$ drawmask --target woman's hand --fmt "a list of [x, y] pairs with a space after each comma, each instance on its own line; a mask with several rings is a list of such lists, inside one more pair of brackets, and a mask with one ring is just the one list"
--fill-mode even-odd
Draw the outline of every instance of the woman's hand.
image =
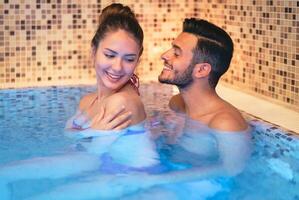
[[104, 130], [118, 130], [123, 129], [129, 126], [131, 122], [131, 119], [132, 113], [128, 111], [125, 111], [125, 107], [123, 106], [119, 108], [114, 112], [106, 114], [105, 111], [105, 110], [102, 106], [100, 109], [98, 114], [93, 118], [91, 122], [91, 126], [93, 129]]

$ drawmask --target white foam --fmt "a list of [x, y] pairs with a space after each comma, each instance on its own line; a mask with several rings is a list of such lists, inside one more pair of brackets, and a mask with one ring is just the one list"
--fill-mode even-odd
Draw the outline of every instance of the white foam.
[[293, 172], [290, 166], [290, 164], [279, 159], [275, 158], [271, 158], [267, 160], [268, 164], [268, 165], [271, 169], [282, 177], [288, 180], [292, 180], [293, 178]]

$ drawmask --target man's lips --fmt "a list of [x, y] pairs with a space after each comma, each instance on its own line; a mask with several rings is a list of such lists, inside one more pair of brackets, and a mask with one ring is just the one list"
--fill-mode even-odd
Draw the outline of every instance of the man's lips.
[[164, 63], [163, 71], [164, 70], [172, 71], [173, 70], [172, 66], [166, 63]]

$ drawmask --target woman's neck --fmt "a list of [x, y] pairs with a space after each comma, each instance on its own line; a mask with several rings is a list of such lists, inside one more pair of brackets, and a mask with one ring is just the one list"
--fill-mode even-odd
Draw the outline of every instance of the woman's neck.
[[98, 101], [100, 101], [110, 96], [116, 92], [112, 90], [104, 86], [104, 85], [101, 81], [97, 80], [97, 97]]
[[123, 86], [115, 90], [110, 90], [112, 89], [107, 88], [104, 86], [98, 83], [97, 90], [98, 101], [99, 100], [103, 100], [112, 95], [120, 91], [129, 86], [129, 84], [127, 83]]
[[97, 96], [98, 100], [102, 100], [110, 96], [115, 93], [115, 92], [111, 90], [107, 90], [103, 87], [98, 87], [97, 92]]

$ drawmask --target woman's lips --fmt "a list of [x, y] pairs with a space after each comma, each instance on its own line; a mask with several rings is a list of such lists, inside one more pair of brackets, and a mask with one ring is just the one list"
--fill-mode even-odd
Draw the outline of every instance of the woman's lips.
[[106, 75], [112, 80], [115, 81], [119, 81], [117, 80], [121, 79], [122, 75], [118, 75], [111, 73], [110, 73], [107, 71], [105, 71]]

